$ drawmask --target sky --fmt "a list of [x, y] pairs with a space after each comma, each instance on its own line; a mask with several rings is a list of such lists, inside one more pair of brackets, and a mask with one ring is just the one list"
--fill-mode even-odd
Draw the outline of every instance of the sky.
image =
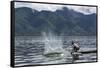
[[23, 2], [25, 3], [21, 2], [16, 2], [15, 4], [15, 8], [24, 7], [29, 7], [36, 10], [40, 11], [44, 10], [48, 11], [52, 11], [53, 12], [57, 10], [60, 10], [64, 7], [68, 7], [66, 8], [73, 9], [75, 11], [80, 12], [87, 15], [89, 14], [96, 13], [96, 7], [82, 6], [68, 5], [59, 5], [55, 4], [57, 5], [53, 4], [47, 4], [33, 3], [29, 3]]

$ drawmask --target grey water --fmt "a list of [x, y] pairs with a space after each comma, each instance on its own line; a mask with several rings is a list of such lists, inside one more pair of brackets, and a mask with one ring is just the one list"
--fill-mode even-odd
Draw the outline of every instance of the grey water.
[[[69, 63], [73, 63], [73, 59], [71, 55], [71, 49], [72, 51], [71, 42], [73, 40], [77, 40], [79, 43], [81, 52], [83, 50], [90, 50], [94, 49], [92, 50], [96, 49], [97, 45], [96, 44], [96, 36], [57, 36], [56, 35], [55, 40], [53, 40], [54, 42], [53, 43], [51, 42], [53, 44], [52, 47], [49, 43], [48, 45], [46, 40], [45, 42], [45, 38], [44, 40], [43, 37], [39, 36], [15, 36], [15, 66], [33, 65], [39, 65], [50, 64], [54, 64], [67, 63], [65, 64]], [[88, 54], [80, 55], [78, 60], [75, 60], [74, 63], [79, 62], [91, 62], [96, 61], [97, 57], [97, 54], [95, 53], [92, 53]], [[56, 49], [58, 48], [58, 51], [63, 51], [61, 52], [65, 55], [63, 56], [59, 59], [49, 58], [44, 56], [44, 53], [50, 51], [51, 53], [50, 48], [54, 51], [51, 52], [56, 51], [57, 51]], [[58, 41], [54, 41], [56, 40], [58, 40]], [[60, 40], [60, 43], [59, 41]]]

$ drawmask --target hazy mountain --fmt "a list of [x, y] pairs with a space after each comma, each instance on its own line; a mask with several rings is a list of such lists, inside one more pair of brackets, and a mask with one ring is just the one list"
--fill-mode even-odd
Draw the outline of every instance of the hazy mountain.
[[96, 35], [96, 14], [93, 14], [85, 15], [79, 12], [77, 12], [73, 10], [69, 10], [69, 9], [65, 7], [64, 6], [62, 10], [56, 10], [55, 12], [47, 11], [44, 10], [40, 12], [36, 10], [30, 8], [24, 7], [20, 7], [22, 8], [15, 8], [15, 31], [16, 35], [40, 35], [42, 31], [48, 32], [48, 30], [49, 30], [59, 35]]

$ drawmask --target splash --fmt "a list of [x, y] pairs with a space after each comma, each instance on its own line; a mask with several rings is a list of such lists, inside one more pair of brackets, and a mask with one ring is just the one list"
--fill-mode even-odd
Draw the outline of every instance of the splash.
[[49, 57], [60, 57], [64, 56], [64, 50], [62, 46], [63, 46], [63, 43], [61, 37], [56, 36], [56, 35], [51, 32], [45, 33], [47, 32], [44, 32], [42, 33], [43, 37], [43, 42], [45, 43], [45, 47], [44, 56]]

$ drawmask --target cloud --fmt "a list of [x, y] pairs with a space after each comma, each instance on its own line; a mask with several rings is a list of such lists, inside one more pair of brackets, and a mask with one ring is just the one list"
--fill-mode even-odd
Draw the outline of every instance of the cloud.
[[15, 4], [15, 8], [24, 7], [29, 7], [36, 10], [40, 11], [44, 10], [51, 11], [55, 11], [59, 9], [62, 9], [63, 5], [56, 5], [46, 4], [34, 3], [24, 3], [16, 2]]
[[15, 8], [24, 7], [29, 7], [36, 10], [40, 11], [44, 10], [48, 11], [52, 11], [53, 12], [57, 10], [60, 10], [64, 7], [68, 7], [66, 8], [73, 9], [75, 11], [80, 12], [84, 14], [89, 14], [96, 13], [96, 7], [82, 6], [77, 6], [73, 5], [75, 6], [71, 5], [63, 5], [51, 4], [47, 4], [33, 3], [19, 2], [15, 2]]
[[73, 9], [75, 11], [80, 12], [87, 15], [88, 14], [96, 13], [96, 7], [83, 6], [66, 6], [70, 9]]

